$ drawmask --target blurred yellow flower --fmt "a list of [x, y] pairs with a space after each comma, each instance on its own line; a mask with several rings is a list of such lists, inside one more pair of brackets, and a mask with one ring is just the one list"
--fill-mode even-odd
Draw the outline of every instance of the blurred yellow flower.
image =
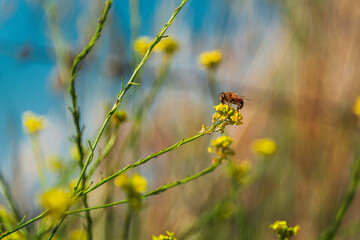
[[142, 205], [142, 197], [141, 193], [145, 192], [147, 188], [147, 180], [143, 177], [138, 174], [133, 174], [130, 178], [124, 174], [119, 176], [115, 179], [115, 185], [123, 189], [126, 193], [132, 207], [136, 210], [140, 209]]
[[52, 154], [52, 155], [47, 156], [47, 164], [50, 170], [54, 171], [55, 172], [60, 171], [63, 167], [63, 162], [62, 162], [60, 157], [56, 155]]
[[152, 42], [151, 38], [143, 36], [138, 38], [134, 41], [133, 48], [136, 53], [140, 55], [145, 55], [145, 54], [150, 47], [153, 41]]
[[275, 222], [268, 227], [272, 229], [275, 231], [278, 231], [276, 230], [287, 228], [287, 222], [285, 221], [277, 221]]
[[230, 147], [234, 140], [230, 137], [225, 135], [212, 140], [211, 142], [212, 148], [209, 148], [208, 150], [211, 154], [211, 152], [215, 152], [218, 156], [218, 157], [213, 159], [215, 163], [216, 162], [219, 162], [223, 160], [228, 159], [233, 155], [235, 154], [234, 150]]
[[277, 221], [275, 222], [268, 227], [272, 229], [273, 229], [276, 234], [278, 235], [279, 239], [282, 239], [287, 240], [293, 236], [297, 235], [300, 229], [300, 228], [298, 225], [294, 227], [288, 227], [286, 221]]
[[214, 51], [207, 51], [200, 54], [198, 58], [199, 59], [199, 63], [201, 67], [208, 70], [215, 69], [220, 63], [222, 59], [222, 55], [221, 51], [217, 50], [212, 50]]
[[128, 115], [126, 111], [125, 111], [120, 110], [115, 112], [112, 118], [111, 118], [113, 123], [118, 123], [120, 124], [128, 120]]
[[115, 178], [114, 184], [118, 187], [122, 188], [126, 188], [128, 186], [129, 182], [129, 177], [127, 175], [123, 174]]
[[77, 146], [73, 146], [70, 150], [70, 154], [72, 158], [73, 159], [77, 161], [81, 160], [80, 159], [80, 154], [78, 149]]
[[69, 231], [68, 239], [71, 240], [86, 240], [87, 238], [87, 232], [82, 229], [78, 229], [74, 230], [70, 232]]
[[40, 116], [37, 115], [30, 111], [27, 111], [23, 113], [22, 118], [24, 131], [29, 134], [34, 134], [40, 131], [41, 130], [45, 129], [46, 125], [46, 121], [44, 117]]
[[143, 177], [138, 174], [133, 174], [130, 179], [127, 175], [124, 174], [119, 176], [115, 179], [115, 185], [127, 191], [135, 193], [142, 193], [146, 191], [147, 187], [147, 180]]
[[153, 234], [152, 239], [153, 240], [176, 240], [178, 239], [174, 237], [174, 232], [172, 232], [166, 231], [167, 235], [167, 236], [161, 234], [160, 236], [159, 234], [159, 237], [154, 236]]
[[130, 181], [131, 181], [132, 188], [133, 188], [135, 192], [142, 193], [146, 191], [147, 187], [147, 180], [143, 177], [137, 174], [134, 174], [131, 179]]
[[238, 164], [237, 164], [234, 162], [230, 162], [228, 166], [228, 172], [230, 176], [233, 180], [242, 184], [247, 183], [249, 179], [250, 175], [249, 174], [252, 168], [252, 162], [248, 161], [250, 160], [245, 160]]
[[275, 153], [276, 149], [276, 145], [273, 139], [269, 138], [262, 138], [264, 139], [259, 139], [252, 142], [251, 145], [254, 152], [259, 154], [263, 156], [269, 156]]
[[179, 49], [179, 45], [178, 41], [175, 38], [169, 37], [165, 38], [162, 38], [161, 40], [156, 46], [154, 50], [159, 51], [157, 52], [162, 52], [167, 55], [172, 55]]
[[353, 112], [356, 116], [360, 117], [360, 97], [359, 95], [356, 99], [355, 103], [353, 107]]
[[73, 202], [73, 200], [71, 197], [70, 192], [63, 189], [58, 188], [54, 188], [42, 194], [40, 198], [40, 202], [43, 208], [46, 209], [50, 210], [50, 214], [54, 216], [54, 217], [58, 217], [62, 215], [65, 211], [67, 211]]

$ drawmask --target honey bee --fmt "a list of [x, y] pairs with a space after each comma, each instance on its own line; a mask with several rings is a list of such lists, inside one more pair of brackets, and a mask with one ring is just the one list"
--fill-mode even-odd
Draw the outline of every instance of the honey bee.
[[237, 111], [243, 107], [244, 105], [244, 100], [242, 96], [240, 96], [233, 92], [221, 92], [219, 96], [221, 103], [224, 104], [226, 102], [230, 104], [238, 105], [237, 106]]

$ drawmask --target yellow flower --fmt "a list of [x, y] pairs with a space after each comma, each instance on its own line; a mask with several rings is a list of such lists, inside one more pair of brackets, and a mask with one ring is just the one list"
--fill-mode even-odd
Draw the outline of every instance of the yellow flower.
[[359, 95], [356, 99], [356, 101], [353, 107], [353, 112], [356, 116], [360, 117], [360, 97]]
[[249, 172], [251, 171], [252, 167], [252, 163], [248, 160], [244, 160], [239, 164], [233, 163], [235, 162], [230, 162], [228, 166], [228, 172], [230, 176], [233, 180], [242, 184], [245, 184], [249, 179]]
[[130, 183], [131, 181], [131, 185], [134, 191], [138, 193], [142, 193], [146, 191], [147, 187], [147, 180], [143, 177], [137, 174], [134, 174], [131, 178]]
[[264, 138], [263, 139], [259, 139], [252, 142], [251, 145], [253, 149], [253, 151], [263, 156], [269, 156], [275, 153], [276, 149], [276, 145], [272, 138]]
[[30, 111], [27, 111], [23, 113], [22, 118], [24, 131], [29, 134], [34, 134], [40, 131], [41, 130], [45, 129], [46, 123], [46, 122], [45, 118], [41, 116], [37, 116], [37, 115]]
[[179, 44], [177, 40], [176, 39], [171, 37], [166, 37], [168, 38], [162, 38], [161, 40], [156, 46], [154, 50], [159, 51], [157, 52], [162, 52], [169, 56], [174, 54], [179, 48]]
[[178, 239], [174, 237], [174, 233], [172, 232], [166, 231], [167, 235], [167, 236], [160, 234], [159, 237], [154, 236], [153, 234], [152, 239], [153, 240], [176, 240]]
[[286, 228], [287, 228], [287, 222], [285, 221], [277, 221], [275, 222], [268, 227], [274, 230], [274, 231], [278, 231], [280, 228], [280, 230]]
[[115, 178], [114, 184], [119, 187], [124, 189], [125, 188], [128, 186], [129, 182], [129, 177], [127, 175], [123, 174]]
[[232, 107], [226, 104], [220, 104], [214, 107], [216, 111], [213, 115], [212, 120], [212, 124], [214, 124], [217, 122], [221, 122], [221, 124], [214, 130], [217, 131], [223, 131], [226, 125], [239, 125], [243, 123], [241, 120], [243, 119], [243, 118], [240, 112], [236, 110]]
[[287, 240], [293, 236], [297, 235], [300, 229], [300, 228], [298, 225], [294, 227], [288, 227], [286, 221], [277, 221], [275, 222], [268, 227], [272, 229], [273, 229], [276, 234], [278, 235], [279, 239], [282, 239]]
[[150, 47], [152, 43], [152, 40], [148, 37], [143, 36], [145, 37], [140, 37], [135, 40], [133, 46], [134, 51], [140, 55], [145, 55], [145, 54]]
[[60, 157], [55, 155], [49, 155], [47, 158], [47, 164], [50, 169], [55, 172], [60, 171], [63, 167], [63, 162], [62, 162]]
[[79, 151], [77, 146], [73, 146], [70, 150], [70, 154], [73, 159], [77, 161], [79, 161], [81, 156], [80, 155]]
[[68, 239], [71, 240], [85, 240], [87, 239], [87, 235], [86, 231], [85, 231], [82, 229], [78, 229], [71, 231], [69, 234]]
[[147, 187], [147, 180], [143, 177], [138, 174], [133, 174], [130, 179], [127, 175], [124, 174], [119, 176], [115, 179], [115, 185], [127, 191], [135, 193], [142, 193], [146, 191]]
[[137, 174], [132, 175], [131, 178], [130, 178], [124, 174], [119, 176], [115, 179], [115, 185], [123, 189], [126, 193], [134, 210], [137, 210], [141, 208], [142, 204], [142, 197], [141, 193], [145, 192], [147, 187], [147, 180], [141, 176]]
[[214, 151], [218, 156], [217, 158], [214, 158], [214, 162], [218, 162], [227, 159], [229, 159], [229, 157], [235, 154], [234, 150], [229, 146], [233, 143], [233, 139], [231, 137], [224, 135], [225, 136], [221, 136], [216, 139], [213, 139], [211, 143], [212, 147], [213, 148], [209, 148], [208, 150], [210, 153]]
[[40, 202], [43, 208], [46, 209], [50, 210], [50, 214], [54, 216], [54, 217], [58, 217], [62, 215], [65, 211], [67, 211], [73, 202], [73, 200], [69, 192], [59, 188], [54, 188], [42, 194], [40, 198]]
[[126, 111], [123, 111], [119, 110], [121, 111], [116, 111], [113, 116], [112, 119], [111, 117], [113, 123], [118, 123], [120, 124], [128, 120], [128, 115]]
[[207, 51], [200, 54], [198, 58], [199, 60], [199, 62], [202, 68], [209, 70], [214, 69], [218, 66], [221, 61], [222, 57], [222, 55], [221, 51], [217, 50], [212, 50], [214, 51]]

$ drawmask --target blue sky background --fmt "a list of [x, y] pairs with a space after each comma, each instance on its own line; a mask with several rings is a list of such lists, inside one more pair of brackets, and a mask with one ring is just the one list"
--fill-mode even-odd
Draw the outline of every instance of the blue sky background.
[[[8, 163], [14, 157], [11, 153], [12, 143], [17, 143], [25, 138], [22, 128], [21, 117], [23, 112], [29, 110], [41, 115], [51, 115], [66, 122], [67, 113], [63, 94], [54, 91], [52, 78], [55, 65], [55, 61], [53, 51], [54, 47], [49, 36], [49, 31], [44, 10], [37, 2], [18, 0], [14, 1], [6, 0], [0, 0], [0, 111], [0, 164]], [[201, 0], [189, 0], [168, 33], [176, 32], [176, 29], [187, 27], [191, 32], [191, 37], [194, 42], [204, 39], [209, 39], [205, 45], [209, 48], [216, 48], [220, 42], [225, 40], [235, 33], [232, 29], [235, 25], [237, 30], [242, 27], [246, 28], [249, 20], [246, 12], [239, 16], [240, 9], [231, 9], [229, 3], [233, 1]], [[60, 3], [61, 28], [65, 38], [70, 44], [73, 51], [79, 51], [83, 45], [78, 32], [77, 23], [90, 24], [90, 31], [94, 33], [96, 21], [88, 21], [90, 6], [89, 1], [65, 1]], [[140, 5], [141, 24], [140, 35], [154, 36], [168, 19], [175, 8], [181, 1], [159, 0], [155, 1], [141, 0]], [[102, 37], [94, 50], [94, 55], [96, 59], [81, 77], [88, 79], [84, 91], [93, 92], [89, 84], [98, 81], [105, 56], [110, 51], [109, 44], [113, 32], [109, 32], [105, 27]], [[129, 59], [130, 53], [129, 1], [114, 1], [110, 14], [113, 23], [117, 26], [125, 47], [123, 51]], [[264, 1], [256, 1], [252, 6], [254, 12], [249, 14], [256, 15], [258, 23], [266, 25], [276, 16], [275, 8]], [[111, 100], [119, 88], [119, 83], [110, 81], [96, 88], [101, 89], [106, 96], [109, 92], [114, 95], [106, 98]], [[80, 105], [86, 100], [80, 96]], [[100, 6], [104, 6], [102, 1], [97, 1]], [[80, 90], [79, 95], [83, 94]]]

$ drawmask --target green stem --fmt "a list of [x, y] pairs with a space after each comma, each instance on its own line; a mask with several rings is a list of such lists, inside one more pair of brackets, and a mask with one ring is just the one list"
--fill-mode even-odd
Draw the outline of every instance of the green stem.
[[56, 233], [57, 231], [60, 227], [62, 223], [65, 219], [67, 215], [68, 214], [64, 214], [58, 221], [58, 222], [53, 230], [50, 235], [48, 239], [49, 240], [51, 240]]
[[10, 231], [0, 236], [0, 239], [2, 239], [7, 236], [21, 229], [38, 220], [43, 218], [44, 217], [45, 217], [48, 212], [48, 210], [47, 210], [36, 217], [31, 219], [25, 223], [23, 224], [21, 224], [16, 227]]
[[[131, 144], [135, 145], [138, 138], [140, 132], [141, 124], [143, 121], [146, 114], [153, 103], [161, 87], [164, 82], [166, 74], [168, 69], [169, 63], [168, 58], [165, 58], [159, 70], [159, 72], [155, 81], [153, 84], [153, 86], [149, 91], [149, 92], [144, 98], [143, 102], [139, 107], [135, 115], [134, 123], [132, 128], [130, 132], [128, 142]], [[124, 147], [127, 144], [123, 144]]]
[[15, 200], [12, 195], [9, 187], [4, 177], [0, 171], [0, 184], [2, 188], [2, 194], [4, 197], [10, 209], [15, 217], [16, 221], [20, 221], [21, 219], [21, 217], [17, 206]]
[[351, 180], [349, 184], [343, 200], [342, 201], [336, 213], [335, 219], [326, 232], [322, 235], [321, 239], [324, 240], [329, 240], [334, 239], [337, 232], [344, 217], [344, 216], [353, 200], [359, 183], [360, 177], [359, 178], [360, 164], [360, 156], [358, 156], [356, 160], [352, 169], [352, 171]]
[[[112, 0], [106, 1], [104, 12], [102, 16], [98, 21], [98, 25], [95, 33], [88, 45], [84, 47], [84, 49], [78, 54], [76, 56], [73, 63], [70, 74], [70, 78], [69, 93], [71, 97], [72, 101], [72, 106], [71, 110], [76, 130], [76, 136], [74, 136], [75, 141], [80, 155], [79, 164], [81, 170], [87, 170], [84, 167], [84, 152], [82, 144], [82, 135], [83, 131], [80, 122], [80, 114], [79, 107], [77, 104], [77, 95], [75, 89], [75, 78], [78, 71], [78, 65], [87, 55], [91, 50], [99, 38], [102, 29], [104, 25], [110, 8], [112, 4]], [[86, 227], [88, 235], [88, 240], [92, 240], [92, 220], [90, 214], [86, 213], [85, 217], [87, 222], [87, 227]], [[86, 177], [85, 172], [80, 179], [79, 177], [79, 182], [81, 181], [82, 185], [82, 189], [86, 184]], [[84, 197], [82, 200], [84, 207], [88, 207], [87, 201], [87, 197]], [[61, 221], [59, 224], [63, 223]]]
[[[158, 188], [143, 195], [143, 199], [146, 199], [151, 196], [159, 194], [167, 190], [196, 179], [215, 170], [220, 164], [221, 163], [214, 163], [214, 164], [200, 172], [196, 174], [183, 179], [182, 180], [167, 184], [165, 184]], [[88, 208], [75, 210], [66, 212], [68, 215], [82, 212], [87, 211], [109, 207], [118, 205], [122, 204], [127, 203], [131, 200], [125, 199], [124, 200], [107, 204], [97, 206]]]
[[117, 97], [115, 104], [114, 104], [112, 109], [108, 112], [107, 116], [100, 130], [88, 156], [87, 160], [85, 163], [73, 192], [75, 194], [76, 191], [80, 183], [81, 178], [84, 176], [85, 172], [91, 161], [93, 157], [93, 151], [94, 151], [103, 132], [110, 119], [116, 110], [122, 99], [124, 95], [130, 88], [130, 87], [135, 84], [133, 82], [138, 73], [142, 67], [145, 63], [150, 53], [155, 46], [161, 39], [168, 28], [172, 23], [181, 9], [188, 0], [182, 0], [182, 2], [175, 10], [169, 20], [163, 27], [150, 47], [140, 62], [135, 69], [130, 79], [125, 87], [120, 93]]
[[[144, 164], [150, 160], [163, 154], [176, 149], [181, 146], [194, 140], [208, 133], [204, 132], [201, 132], [203, 133], [199, 133], [192, 137], [185, 139], [183, 139], [175, 144], [169, 147], [158, 152], [152, 154], [145, 158], [139, 160], [133, 164], [128, 165], [119, 171], [110, 176], [106, 177], [106, 178], [101, 180], [96, 184], [92, 187], [84, 191], [80, 192], [80, 193], [79, 197], [88, 193], [94, 190], [99, 187], [105, 183], [126, 172], [140, 165]], [[215, 129], [217, 125], [215, 125], [214, 127]]]
[[90, 169], [87, 175], [87, 179], [88, 178], [93, 175], [93, 174], [96, 169], [101, 163], [109, 154], [114, 145], [116, 140], [118, 136], [118, 132], [117, 131], [118, 127], [117, 126], [114, 132], [111, 136], [104, 149], [100, 156], [95, 160], [93, 165]]
[[41, 184], [41, 187], [44, 189], [46, 185], [46, 180], [44, 172], [44, 164], [43, 157], [40, 144], [38, 139], [38, 135], [36, 134], [31, 134], [30, 136], [33, 150], [35, 158], [37, 169], [39, 175], [39, 179]]
[[124, 226], [123, 233], [123, 240], [128, 240], [130, 231], [130, 227], [132, 218], [132, 214], [133, 212], [131, 204], [129, 206], [128, 204], [128, 209], [126, 214]]
[[219, 93], [220, 93], [218, 89], [218, 85], [216, 79], [215, 73], [217, 73], [213, 70], [208, 70], [207, 75], [209, 87], [211, 96], [215, 105], [219, 100]]

